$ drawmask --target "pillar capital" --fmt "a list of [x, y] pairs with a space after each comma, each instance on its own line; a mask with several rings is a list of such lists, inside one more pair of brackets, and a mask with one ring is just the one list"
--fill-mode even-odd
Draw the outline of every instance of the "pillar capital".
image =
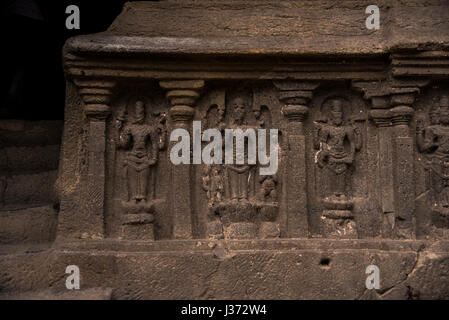
[[279, 94], [279, 100], [285, 104], [282, 110], [283, 115], [291, 122], [303, 122], [307, 118], [308, 110], [308, 105], [313, 96], [313, 91], [319, 86], [318, 82], [295, 80], [274, 80], [273, 83], [278, 90]]
[[78, 78], [73, 80], [78, 89], [78, 91], [84, 104], [84, 111], [86, 116], [93, 121], [98, 120], [103, 120], [107, 118], [110, 113], [110, 109], [109, 105], [112, 97], [116, 82], [111, 80], [87, 79]]
[[392, 124], [399, 129], [398, 134], [401, 136], [408, 136], [408, 131], [407, 133], [408, 126], [414, 114], [414, 109], [410, 106], [414, 103], [416, 94], [419, 93], [419, 88], [393, 88], [392, 90], [393, 92], [390, 97], [390, 102], [392, 118]]
[[392, 108], [391, 111], [392, 118], [391, 118], [393, 125], [408, 125], [414, 113], [414, 109], [408, 106], [404, 105], [399, 105]]
[[282, 108], [282, 113], [290, 122], [295, 121], [303, 122], [306, 118], [308, 113], [308, 107], [304, 105], [287, 105]]
[[175, 123], [175, 125], [180, 125], [185, 124], [194, 117], [194, 105], [200, 96], [205, 84], [204, 80], [164, 80], [159, 82], [160, 86], [166, 91], [166, 97], [170, 102], [171, 107], [169, 112], [171, 118]]
[[273, 82], [274, 86], [278, 89], [279, 95], [279, 100], [288, 105], [298, 105], [306, 107], [312, 98], [313, 96], [313, 92], [320, 84], [319, 82], [299, 80], [274, 80]]
[[392, 113], [390, 109], [372, 109], [369, 114], [370, 117], [376, 125], [378, 127], [387, 127], [391, 125], [392, 115]]

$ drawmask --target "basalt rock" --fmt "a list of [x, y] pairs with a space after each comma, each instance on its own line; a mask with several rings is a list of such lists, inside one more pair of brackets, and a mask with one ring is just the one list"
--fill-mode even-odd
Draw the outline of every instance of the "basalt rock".
[[[82, 277], [81, 288], [112, 288], [112, 298], [223, 299], [326, 299], [449, 298], [448, 270], [449, 252], [449, 36], [448, 3], [444, 1], [376, 1], [380, 11], [380, 29], [366, 29], [368, 1], [209, 1], [169, 0], [157, 2], [130, 2], [106, 32], [70, 38], [64, 48], [64, 65], [67, 83], [64, 130], [58, 180], [60, 208], [56, 242], [34, 259], [47, 263], [25, 267], [46, 273], [50, 286], [64, 290], [66, 265], [78, 265]], [[261, 164], [172, 164], [169, 154], [175, 143], [168, 138], [175, 129], [191, 130], [193, 121], [201, 121], [204, 129], [277, 129], [279, 133], [279, 166], [276, 175], [262, 176], [258, 170]], [[380, 284], [374, 288], [367, 287], [367, 266], [379, 267]], [[4, 287], [11, 291], [45, 290], [42, 280], [35, 289], [22, 283], [16, 287], [10, 282]], [[5, 254], [5, 274], [12, 278], [19, 272], [9, 267], [17, 257]]]

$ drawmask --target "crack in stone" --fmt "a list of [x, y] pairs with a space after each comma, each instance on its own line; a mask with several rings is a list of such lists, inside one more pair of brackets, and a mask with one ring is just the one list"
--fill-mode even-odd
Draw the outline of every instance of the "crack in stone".
[[[406, 275], [404, 279], [395, 284], [390, 287], [383, 290], [376, 290], [376, 292], [379, 296], [381, 299], [395, 288], [405, 283], [416, 270], [418, 265], [421, 258], [421, 254], [424, 250], [426, 245], [422, 244], [418, 249], [416, 253], [416, 258], [413, 266], [410, 272], [406, 273]], [[409, 288], [409, 292], [412, 288], [410, 286], [406, 286]]]

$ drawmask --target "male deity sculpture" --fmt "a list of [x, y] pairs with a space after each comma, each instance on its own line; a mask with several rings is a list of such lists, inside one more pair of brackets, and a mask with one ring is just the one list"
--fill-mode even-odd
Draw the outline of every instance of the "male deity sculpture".
[[360, 150], [361, 146], [361, 135], [359, 130], [356, 126], [344, 124], [343, 115], [343, 106], [341, 98], [335, 98], [330, 101], [330, 109], [327, 123], [317, 125], [315, 133], [315, 148], [319, 150], [317, 154], [317, 163], [319, 167], [325, 169], [328, 176], [326, 180], [329, 181], [328, 188], [328, 195], [339, 199], [344, 198], [348, 198], [347, 192], [348, 176], [349, 169], [354, 161], [356, 151]]
[[[249, 142], [257, 138], [253, 135], [250, 139], [251, 131], [256, 129], [265, 128], [271, 125], [269, 109], [264, 106], [260, 108], [250, 107], [248, 96], [243, 94], [228, 100], [228, 103], [210, 106], [206, 114], [208, 127], [217, 128], [222, 132], [222, 137], [225, 142], [224, 152], [222, 154], [226, 162], [222, 165], [208, 165], [203, 167], [202, 188], [206, 193], [209, 211], [206, 231], [209, 237], [219, 239], [223, 238], [236, 239], [252, 239], [258, 237], [279, 237], [279, 224], [276, 220], [278, 216], [278, 206], [276, 189], [277, 183], [277, 176], [262, 176], [257, 180], [256, 175], [256, 160], [249, 163]], [[237, 145], [243, 142], [235, 137], [244, 140], [243, 150], [237, 150]], [[245, 138], [236, 133], [237, 129], [241, 130]], [[226, 135], [233, 131], [232, 140]], [[240, 161], [243, 155], [243, 163], [237, 163], [237, 157]], [[229, 152], [232, 145], [232, 154], [225, 153]], [[256, 193], [256, 181], [259, 185]]]
[[[247, 163], [243, 164], [236, 164], [236, 145], [234, 145], [234, 164], [226, 164], [227, 173], [229, 181], [230, 197], [232, 201], [248, 201], [249, 184], [250, 172], [253, 166]], [[232, 107], [233, 111], [233, 122], [231, 125], [231, 129], [241, 128], [244, 132], [248, 127], [245, 122], [247, 110], [247, 106], [244, 100], [240, 98], [236, 98], [233, 103]], [[244, 153], [245, 162], [247, 162], [247, 141], [245, 141], [245, 155]]]
[[128, 188], [128, 202], [138, 204], [148, 201], [148, 187], [150, 175], [150, 169], [158, 162], [159, 144], [160, 142], [156, 126], [150, 125], [145, 123], [145, 110], [144, 103], [140, 100], [135, 103], [135, 117], [134, 121], [123, 126], [125, 119], [124, 114], [120, 115], [117, 120], [118, 134], [118, 147], [122, 148], [129, 151], [123, 165], [124, 165], [125, 172]]
[[427, 154], [428, 161], [427, 168], [430, 172], [430, 176], [432, 188], [435, 192], [435, 201], [440, 210], [449, 211], [449, 96], [442, 96], [440, 100], [439, 108], [432, 108], [429, 114], [431, 125], [424, 127], [422, 119], [417, 121], [416, 129], [417, 133], [417, 144], [420, 152]]

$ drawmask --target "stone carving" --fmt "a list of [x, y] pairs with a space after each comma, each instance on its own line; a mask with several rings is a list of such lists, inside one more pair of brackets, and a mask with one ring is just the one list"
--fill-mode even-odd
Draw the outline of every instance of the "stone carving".
[[224, 185], [221, 168], [217, 165], [206, 165], [204, 168], [203, 178], [202, 179], [202, 183], [203, 189], [207, 192], [207, 196], [209, 200], [208, 205], [209, 208], [213, 208], [216, 204], [221, 202], [223, 198], [224, 189]]
[[[278, 213], [277, 192], [277, 177], [271, 176], [261, 176], [257, 178], [257, 164], [248, 164], [248, 156], [247, 139], [245, 139], [244, 164], [236, 164], [236, 147], [234, 142], [233, 164], [224, 164], [224, 149], [223, 153], [223, 165], [207, 165], [203, 167], [202, 186], [207, 195], [209, 211], [207, 229], [208, 236], [214, 238], [240, 238], [279, 237], [279, 225], [275, 221]], [[223, 142], [225, 140], [224, 129], [239, 129], [243, 130], [264, 128], [272, 125], [269, 110], [266, 106], [251, 106], [247, 97], [237, 96], [225, 106], [214, 105], [210, 107], [206, 116], [208, 127], [213, 126], [221, 130]]]
[[353, 166], [356, 152], [360, 150], [362, 142], [360, 130], [353, 124], [345, 124], [343, 110], [343, 98], [336, 97], [329, 100], [329, 108], [327, 120], [321, 123], [315, 123], [314, 140], [314, 146], [317, 151], [315, 158], [317, 165], [323, 172], [326, 176], [327, 186], [322, 186], [326, 195], [322, 200], [324, 209], [322, 217], [325, 227], [325, 236], [354, 237], [356, 233], [352, 211], [353, 203], [350, 198], [350, 184], [351, 167]]
[[[254, 165], [247, 164], [247, 148], [245, 148], [244, 159], [245, 157], [245, 164], [236, 164], [236, 147], [234, 144], [234, 159], [233, 164], [226, 164], [225, 166], [228, 179], [231, 200], [235, 202], [237, 201], [244, 202], [248, 201], [248, 194], [250, 187], [250, 173], [253, 173]], [[248, 126], [246, 116], [248, 107], [243, 99], [238, 97], [234, 101], [232, 105], [233, 115], [232, 122], [229, 128], [232, 129], [240, 129], [245, 130], [252, 127]], [[247, 144], [247, 140], [245, 138], [245, 145]]]
[[277, 193], [276, 188], [278, 180], [276, 175], [272, 176], [262, 176], [258, 179], [261, 184], [261, 188], [260, 193], [262, 201], [271, 202], [275, 203], [276, 201], [277, 203]]
[[[449, 298], [447, 279], [449, 275], [449, 230], [443, 223], [447, 208], [446, 149], [446, 125], [440, 104], [429, 113], [431, 99], [449, 91], [449, 38], [448, 1], [381, 1], [382, 21], [381, 31], [367, 31], [364, 25], [366, 2], [357, 0], [336, 2], [324, 1], [235, 1], [174, 0], [168, 1], [129, 2], [107, 32], [68, 39], [63, 50], [67, 94], [59, 171], [61, 185], [58, 217], [56, 250], [46, 250], [31, 259], [58, 263], [44, 268], [56, 275], [66, 264], [78, 264], [92, 287], [108, 285], [114, 298], [175, 299], [329, 299]], [[160, 150], [155, 165], [151, 151], [163, 143], [164, 127], [152, 113], [157, 107], [170, 112], [169, 128], [191, 130], [194, 120], [210, 119], [206, 128], [263, 128], [283, 131], [278, 175], [260, 177], [257, 163], [239, 173], [224, 165], [173, 165], [167, 152]], [[116, 149], [118, 140], [132, 124], [135, 104], [130, 105], [130, 117], [123, 113], [120, 131], [116, 126], [125, 91], [151, 95], [152, 106], [146, 105], [144, 124], [157, 131], [146, 138], [143, 169], [137, 172], [128, 159], [136, 146], [132, 134], [128, 145]], [[23, 254], [0, 259], [2, 293], [24, 287], [36, 292], [35, 282], [24, 283], [23, 270], [12, 272]], [[124, 238], [148, 236], [151, 223], [140, 223], [154, 214], [156, 238], [163, 241], [120, 241], [118, 219], [142, 215], [142, 220], [125, 225]], [[365, 290], [366, 266], [378, 265], [382, 279], [378, 290]], [[19, 212], [3, 213], [5, 230], [15, 224]], [[242, 121], [232, 111], [239, 96], [245, 106]], [[328, 97], [340, 97], [342, 107], [329, 112]], [[10, 133], [22, 141], [36, 140], [35, 134]], [[251, 239], [243, 241], [212, 241], [208, 236]], [[167, 204], [147, 211], [144, 205], [159, 200]], [[43, 271], [28, 262], [27, 268], [41, 277]], [[437, 229], [431, 225], [432, 210], [441, 223]], [[421, 109], [427, 119], [414, 130]], [[374, 110], [373, 122], [358, 122]], [[282, 238], [262, 242], [259, 238], [278, 237], [280, 224]], [[8, 178], [3, 187], [9, 193], [14, 186]], [[136, 184], [137, 174], [144, 176], [145, 185]], [[343, 241], [319, 237], [361, 238]], [[19, 179], [36, 179], [33, 171]], [[7, 164], [15, 162], [6, 149]], [[327, 116], [325, 120], [316, 120], [320, 113]], [[64, 281], [50, 281], [59, 284], [64, 290]], [[0, 141], [7, 139], [2, 129]], [[211, 107], [215, 115], [206, 116]], [[426, 147], [426, 139], [435, 146]], [[9, 242], [9, 235], [0, 238]], [[29, 185], [20, 183], [18, 189]]]
[[433, 223], [439, 226], [449, 228], [449, 96], [445, 95], [441, 97], [439, 104], [432, 107], [429, 112], [429, 125], [425, 126], [422, 118], [417, 119], [416, 132], [416, 141], [420, 152], [424, 154], [425, 160], [425, 167], [429, 174], [432, 193], [432, 215]]
[[126, 108], [121, 110], [116, 120], [117, 132], [117, 147], [126, 151], [126, 157], [123, 163], [123, 176], [126, 183], [127, 191], [126, 200], [122, 202], [122, 207], [125, 212], [123, 219], [124, 228], [129, 225], [148, 225], [138, 232], [140, 233], [147, 233], [146, 236], [142, 234], [135, 236], [149, 238], [154, 238], [153, 227], [155, 204], [155, 185], [156, 185], [154, 168], [158, 162], [159, 150], [165, 148], [167, 131], [165, 120], [165, 114], [160, 114], [157, 119], [153, 119], [154, 123], [150, 124], [146, 123], [145, 104], [140, 100], [136, 100], [134, 108], [134, 119], [127, 119], [127, 112]]

